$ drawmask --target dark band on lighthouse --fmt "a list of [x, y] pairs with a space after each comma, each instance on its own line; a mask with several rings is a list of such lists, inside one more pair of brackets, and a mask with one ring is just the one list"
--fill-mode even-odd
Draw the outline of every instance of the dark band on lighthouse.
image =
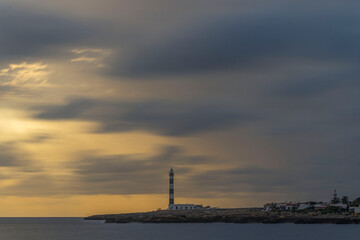
[[174, 172], [172, 168], [171, 167], [169, 174], [169, 204], [174, 204]]

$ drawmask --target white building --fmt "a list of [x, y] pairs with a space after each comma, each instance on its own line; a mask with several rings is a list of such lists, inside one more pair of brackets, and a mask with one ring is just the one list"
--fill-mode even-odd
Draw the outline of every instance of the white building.
[[349, 206], [347, 204], [339, 203], [335, 204], [330, 204], [330, 206], [335, 207], [337, 207], [341, 209], [345, 209]]
[[355, 213], [360, 213], [360, 207], [358, 206], [356, 207], [351, 207], [350, 206], [349, 211]]
[[285, 202], [283, 203], [268, 203], [264, 205], [264, 211], [282, 210], [287, 211], [295, 210], [299, 204], [290, 202]]
[[325, 209], [330, 205], [326, 203], [318, 203], [314, 205], [313, 205], [315, 209], [319, 210], [321, 209]]
[[167, 209], [172, 210], [191, 210], [199, 208], [202, 208], [202, 205], [201, 207], [197, 205], [191, 204], [169, 204], [169, 208]]
[[264, 210], [267, 211], [271, 211], [275, 209], [276, 208], [276, 204], [274, 203], [268, 203], [264, 205]]
[[297, 209], [298, 210], [302, 210], [307, 209], [311, 207], [311, 205], [306, 203], [301, 203]]

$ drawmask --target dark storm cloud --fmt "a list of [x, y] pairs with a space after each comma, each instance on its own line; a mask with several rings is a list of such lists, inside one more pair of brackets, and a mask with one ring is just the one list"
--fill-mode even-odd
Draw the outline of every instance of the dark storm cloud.
[[227, 128], [238, 125], [241, 123], [248, 123], [259, 118], [245, 110], [238, 109], [234, 106], [222, 104], [208, 104], [168, 101], [131, 102], [105, 102], [82, 99], [78, 99], [61, 106], [49, 106], [44, 108], [36, 117], [40, 119], [52, 120], [71, 119], [94, 121], [101, 123], [101, 132], [115, 132], [137, 130], [142, 130], [149, 131], [164, 135], [173, 136], [182, 136], [207, 131]]
[[[268, 193], [268, 198], [264, 201], [272, 201], [277, 199], [271, 199], [274, 195], [278, 194], [286, 196], [292, 196], [291, 199], [314, 200], [325, 200], [329, 199], [333, 189], [340, 189], [344, 194], [352, 193], [353, 197], [360, 196], [356, 191], [356, 187], [348, 183], [353, 182], [357, 172], [360, 170], [358, 164], [342, 164], [334, 162], [331, 163], [330, 156], [323, 156], [323, 158], [311, 159], [300, 165], [301, 161], [294, 163], [294, 167], [277, 168], [263, 168], [259, 167], [235, 168], [230, 169], [205, 171], [195, 175], [189, 176], [183, 184], [187, 186], [192, 186], [192, 192], [183, 193], [190, 197], [200, 196], [217, 197], [215, 196], [236, 197], [240, 193], [244, 192], [252, 194], [254, 198], [257, 194]], [[290, 200], [282, 198], [276, 200]], [[311, 165], [310, 169], [305, 164]]]
[[356, 11], [350, 10], [346, 12], [338, 12], [331, 8], [327, 14], [302, 8], [303, 9], [286, 9], [270, 10], [261, 14], [213, 15], [196, 18], [177, 26], [171, 26], [164, 32], [156, 32], [156, 36], [145, 38], [143, 43], [137, 43], [127, 51], [123, 52], [114, 66], [114, 73], [119, 74], [146, 77], [154, 75], [164, 75], [185, 74], [220, 70], [243, 69], [262, 69], [280, 65], [290, 62], [305, 61], [323, 61], [358, 62], [360, 47], [360, 31], [357, 26], [360, 22], [360, 18]]
[[72, 44], [84, 39], [90, 35], [91, 29], [87, 25], [73, 19], [67, 19], [63, 17], [54, 16], [49, 13], [39, 13], [28, 11], [26, 11], [0, 4], [0, 54], [1, 60], [8, 59], [12, 57], [25, 57], [38, 56], [51, 49], [50, 47], [72, 43]]
[[166, 193], [167, 185], [167, 173], [171, 167], [175, 167], [178, 174], [183, 178], [187, 176], [191, 171], [189, 165], [195, 166], [201, 164], [206, 164], [212, 162], [212, 159], [205, 156], [194, 156], [185, 154], [184, 149], [177, 146], [163, 146], [154, 157], [138, 155], [123, 155], [101, 156], [92, 156], [86, 157], [78, 161], [73, 162], [67, 167], [74, 169], [75, 179], [76, 179], [75, 188], [78, 191], [89, 194], [147, 194]]
[[242, 192], [278, 192], [279, 190], [294, 184], [294, 178], [289, 173], [285, 173], [282, 171], [256, 167], [248, 167], [246, 168], [235, 168], [223, 170], [217, 170], [205, 171], [188, 179], [188, 184], [193, 183], [196, 189], [203, 188], [203, 191], [208, 193], [211, 192], [224, 194], [224, 192], [228, 194]]
[[326, 70], [326, 73], [309, 73], [310, 76], [294, 76], [294, 80], [287, 83], [284, 81], [281, 86], [272, 93], [280, 97], [291, 98], [311, 97], [334, 90], [348, 87], [353, 88], [360, 88], [360, 83], [357, 78], [357, 77], [360, 72], [357, 67], [352, 66], [345, 69], [340, 69], [334, 70], [330, 68]]
[[97, 103], [92, 100], [88, 99], [76, 99], [63, 106], [49, 106], [44, 108], [47, 109], [36, 116], [40, 119], [56, 120], [59, 119], [75, 119], [80, 117], [82, 113], [86, 111], [92, 107], [96, 105], [96, 104]]

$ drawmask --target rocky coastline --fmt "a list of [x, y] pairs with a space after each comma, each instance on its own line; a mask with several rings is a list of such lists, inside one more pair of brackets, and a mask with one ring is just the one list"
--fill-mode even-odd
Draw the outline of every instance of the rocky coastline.
[[259, 208], [242, 208], [240, 209], [217, 209], [185, 210], [170, 210], [161, 210], [149, 212], [119, 214], [97, 215], [86, 217], [85, 220], [103, 220], [107, 223], [216, 223], [260, 223], [269, 224], [284, 223], [307, 224], [360, 224], [360, 216], [348, 214], [331, 214], [309, 213], [285, 212], [266, 212]]

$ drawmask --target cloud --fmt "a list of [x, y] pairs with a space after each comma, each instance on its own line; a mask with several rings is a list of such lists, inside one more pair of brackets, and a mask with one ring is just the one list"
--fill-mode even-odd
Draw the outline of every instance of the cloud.
[[105, 156], [93, 154], [86, 156], [80, 160], [71, 163], [67, 167], [72, 168], [75, 175], [75, 190], [85, 194], [149, 194], [166, 193], [168, 178], [167, 173], [171, 167], [175, 167], [177, 172], [182, 178], [187, 176], [192, 170], [188, 167], [204, 164], [211, 163], [212, 159], [205, 156], [195, 156], [185, 154], [184, 149], [178, 146], [163, 146], [155, 156], [131, 155], [113, 155]]
[[274, 5], [274, 7], [265, 12], [260, 12], [217, 15], [208, 14], [188, 21], [184, 21], [179, 25], [172, 25], [164, 31], [157, 31], [149, 37], [129, 47], [127, 51], [122, 51], [113, 66], [113, 73], [122, 76], [134, 76], [141, 79], [156, 76], [166, 75], [164, 76], [200, 73], [216, 71], [259, 69], [271, 68], [291, 63], [295, 64], [300, 61], [317, 61], [321, 62], [336, 61], [348, 63], [352, 63], [360, 61], [357, 53], [360, 49], [360, 32], [356, 26], [360, 21], [358, 14], [351, 10], [345, 13], [329, 8], [326, 12], [326, 17], [318, 12], [310, 10], [301, 6], [297, 9], [292, 5], [290, 10]]
[[96, 58], [84, 57], [81, 57], [77, 58], [71, 59], [71, 62], [83, 62], [92, 63], [96, 61]]
[[[239, 194], [257, 196], [267, 194], [265, 201], [271, 201], [277, 197], [292, 196], [296, 199], [301, 199], [305, 200], [314, 199], [324, 200], [333, 188], [340, 188], [345, 192], [352, 192], [354, 187], [348, 186], [348, 182], [353, 180], [359, 168], [353, 165], [339, 169], [338, 162], [326, 161], [327, 157], [316, 159], [308, 159], [309, 162], [293, 162], [294, 168], [287, 163], [283, 166], [259, 167], [247, 162], [248, 166], [240, 167], [235, 159], [226, 163], [232, 163], [232, 167], [219, 167], [219, 159], [207, 156], [196, 156], [185, 153], [184, 148], [176, 146], [163, 146], [155, 156], [137, 155], [98, 155], [94, 153], [90, 153], [79, 160], [70, 162], [68, 166], [73, 172], [73, 183], [72, 193], [91, 194], [167, 194], [168, 172], [170, 167], [174, 168], [176, 173], [176, 191], [179, 196], [187, 198], [238, 198]], [[215, 167], [220, 170], [206, 170]], [[349, 173], [355, 174], [349, 177]]]
[[50, 72], [47, 70], [48, 66], [39, 62], [37, 63], [30, 63], [24, 62], [19, 64], [10, 64], [9, 67], [0, 70], [0, 80], [0, 85], [4, 86], [29, 87], [34, 87], [43, 85], [47, 82], [47, 78]]
[[267, 197], [262, 201], [305, 200], [329, 200], [332, 189], [340, 189], [344, 193], [355, 193], [355, 188], [347, 183], [355, 181], [354, 177], [359, 168], [351, 163], [349, 167], [344, 164], [336, 163], [328, 161], [330, 156], [322, 156], [324, 158], [312, 159], [308, 162], [304, 161], [301, 165], [301, 161], [293, 162], [294, 168], [285, 164], [282, 166], [275, 166], [266, 168], [253, 166], [245, 167], [239, 167], [235, 166], [230, 169], [203, 171], [195, 175], [188, 176], [184, 185], [188, 186], [192, 186], [192, 192], [183, 193], [194, 198], [199, 193], [204, 196], [213, 197], [238, 198], [240, 194], [250, 195], [252, 199], [263, 194]]
[[90, 48], [87, 48], [83, 49], [74, 49], [70, 51], [72, 53], [77, 55], [76, 57], [70, 60], [70, 62], [75, 63], [84, 63], [93, 64], [97, 66], [99, 68], [103, 68], [105, 67], [104, 63], [106, 58], [110, 56], [111, 54], [111, 50], [104, 49]]
[[56, 137], [53, 136], [48, 134], [40, 134], [36, 135], [31, 137], [31, 138], [23, 140], [23, 142], [30, 143], [42, 143], [44, 142], [52, 139]]
[[51, 196], [53, 197], [62, 195], [62, 196], [71, 194], [73, 192], [70, 185], [71, 185], [71, 180], [73, 180], [66, 175], [53, 175], [44, 172], [40, 173], [22, 174], [14, 179], [15, 183], [8, 186], [3, 187], [0, 195], [15, 196], [27, 196], [38, 197]]
[[283, 191], [285, 187], [288, 187], [294, 184], [294, 177], [287, 173], [274, 169], [251, 166], [251, 167], [240, 168], [238, 167], [222, 170], [215, 170], [205, 171], [193, 176], [187, 180], [194, 184], [196, 189], [203, 189], [203, 191], [207, 193], [211, 192], [217, 194], [235, 194], [241, 192], [250, 192], [257, 193], [262, 192], [275, 193]]
[[[3, 171], [0, 177], [0, 195], [4, 195], [8, 196], [12, 195], [27, 196], [33, 196], [57, 194], [65, 193], [66, 190], [60, 191], [61, 187], [65, 186], [64, 182], [68, 180], [68, 176], [54, 176], [48, 173], [41, 163], [36, 160], [29, 157], [29, 152], [25, 151], [14, 142], [0, 143], [0, 167]], [[34, 140], [37, 142], [45, 140], [40, 137]]]
[[2, 36], [0, 40], [0, 52], [1, 60], [18, 57], [35, 57], [53, 51], [48, 48], [68, 44], [73, 44], [90, 36], [92, 31], [87, 25], [76, 20], [44, 13], [37, 13], [37, 12], [21, 10], [17, 8], [11, 8], [6, 5], [0, 4], [0, 35]]
[[[20, 168], [12, 174], [4, 176], [0, 176], [0, 180], [14, 181], [11, 185], [0, 186], [1, 190], [1, 194], [8, 195], [31, 196], [65, 196], [77, 194], [89, 195], [94, 194], [158, 194], [167, 193], [168, 176], [168, 172], [171, 167], [175, 167], [180, 179], [185, 178], [191, 173], [190, 165], [193, 167], [205, 165], [214, 162], [212, 158], [205, 156], [187, 154], [181, 146], [166, 145], [158, 148], [157, 153], [153, 155], [143, 154], [104, 155], [94, 152], [83, 152], [81, 158], [69, 161], [63, 165], [63, 171], [66, 170], [65, 174], [60, 173], [52, 174], [46, 171], [26, 171]], [[15, 159], [8, 157], [2, 164], [5, 166], [12, 165], [18, 168], [17, 164], [10, 163]]]
[[38, 96], [40, 91], [54, 85], [49, 84], [48, 81], [50, 79], [52, 71], [50, 66], [41, 62], [21, 62], [19, 63], [10, 63], [7, 67], [0, 69], [0, 96], [3, 100], [16, 99], [20, 99], [23, 97], [32, 95], [33, 96]]
[[328, 68], [323, 72], [314, 71], [307, 76], [304, 75], [296, 76], [292, 80], [287, 82], [283, 81], [281, 86], [275, 89], [272, 94], [282, 97], [291, 99], [292, 98], [307, 98], [317, 96], [320, 94], [325, 94], [329, 92], [333, 92], [339, 89], [358, 87], [359, 86], [359, 82], [356, 77], [359, 73], [359, 70], [355, 67], [335, 67], [335, 69], [331, 69], [331, 63]]
[[0, 167], [6, 167], [11, 168], [15, 171], [18, 172], [37, 172], [41, 171], [41, 167], [38, 166], [34, 160], [28, 158], [27, 156], [27, 152], [18, 147], [13, 143], [11, 142], [7, 142], [9, 143], [1, 143], [0, 146]]
[[37, 115], [37, 118], [42, 119], [52, 120], [63, 119], [74, 119], [79, 118], [82, 113], [94, 106], [96, 106], [96, 102], [92, 100], [88, 99], [76, 99], [69, 103], [63, 106], [46, 106], [44, 111]]
[[115, 132], [139, 130], [154, 132], [158, 134], [170, 136], [183, 136], [203, 132], [227, 128], [254, 121], [259, 117], [244, 110], [238, 109], [236, 107], [219, 104], [209, 104], [193, 103], [169, 101], [127, 102], [114, 102], [98, 101], [86, 99], [77, 99], [61, 106], [50, 106], [44, 107], [40, 113], [35, 116], [39, 119], [51, 120], [74, 119], [99, 122], [101, 125], [100, 132]]
[[3, 167], [9, 167], [18, 166], [17, 160], [12, 151], [9, 147], [3, 145], [1, 146], [0, 144], [0, 166]]
[[15, 88], [12, 86], [7, 86], [9, 85], [1, 86], [0, 84], [0, 94], [2, 95], [9, 92], [13, 90]]

